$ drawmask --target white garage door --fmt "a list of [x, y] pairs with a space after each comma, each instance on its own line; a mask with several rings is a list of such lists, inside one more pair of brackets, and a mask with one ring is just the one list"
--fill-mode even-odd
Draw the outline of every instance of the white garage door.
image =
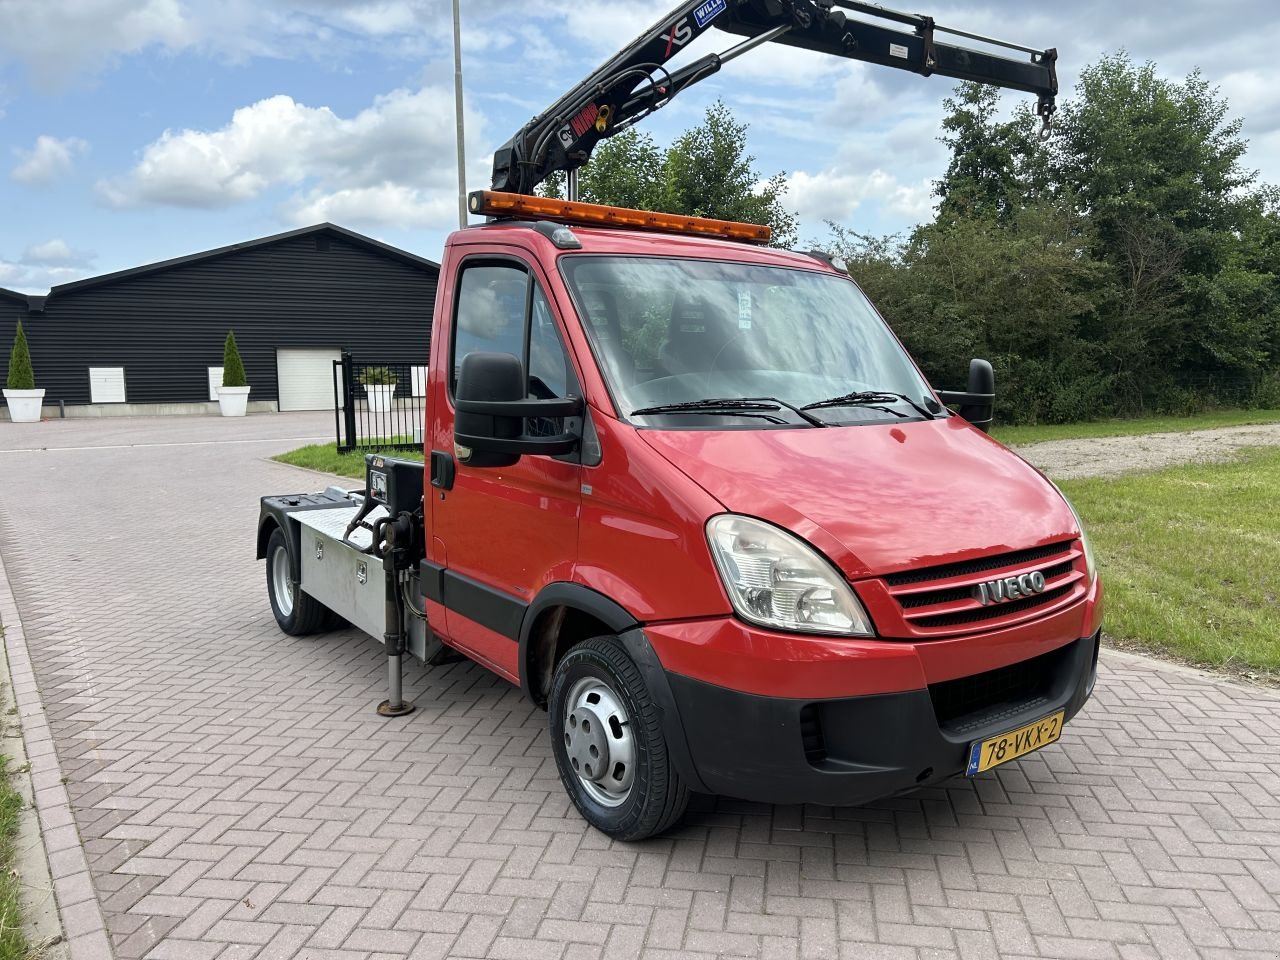
[[279, 410], [287, 411], [333, 409], [335, 376], [334, 362], [340, 360], [340, 351], [324, 349], [277, 349], [277, 366], [279, 390]]

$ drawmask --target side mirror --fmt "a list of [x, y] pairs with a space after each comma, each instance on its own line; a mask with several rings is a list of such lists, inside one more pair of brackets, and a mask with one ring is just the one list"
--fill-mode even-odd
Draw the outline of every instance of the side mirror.
[[528, 436], [524, 432], [526, 418], [564, 418], [581, 416], [584, 408], [583, 399], [575, 397], [540, 400], [527, 400], [524, 371], [519, 359], [509, 354], [473, 352], [463, 358], [456, 391], [454, 433], [455, 451], [461, 464], [476, 467], [502, 467], [514, 465], [522, 455], [559, 455], [572, 452], [580, 441], [572, 432], [551, 436]]
[[963, 392], [953, 391], [937, 391], [944, 404], [959, 404], [958, 414], [984, 432], [989, 433], [993, 418], [995, 391], [995, 378], [992, 366], [987, 360], [974, 358], [970, 364], [967, 390]]

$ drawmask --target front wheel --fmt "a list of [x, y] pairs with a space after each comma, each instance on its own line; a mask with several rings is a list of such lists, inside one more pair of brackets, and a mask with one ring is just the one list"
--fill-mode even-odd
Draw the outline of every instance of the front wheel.
[[664, 832], [682, 816], [688, 801], [688, 790], [671, 763], [661, 725], [661, 718], [639, 671], [616, 637], [601, 637], [585, 641], [569, 651], [555, 668], [549, 704], [550, 731], [553, 751], [563, 785], [582, 816], [597, 829], [615, 839], [633, 842]]
[[266, 552], [266, 579], [268, 593], [273, 613], [281, 630], [287, 634], [297, 636], [315, 633], [324, 628], [329, 620], [330, 614], [326, 607], [300, 589], [293, 578], [295, 568], [284, 532], [278, 526], [269, 537]]

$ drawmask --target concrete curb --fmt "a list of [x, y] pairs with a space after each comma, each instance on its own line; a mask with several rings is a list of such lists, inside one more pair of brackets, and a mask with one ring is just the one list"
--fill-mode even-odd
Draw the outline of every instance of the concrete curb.
[[71, 960], [110, 960], [114, 957], [101, 905], [92, 882], [85, 853], [75, 820], [32, 664], [16, 602], [3, 561], [0, 556], [0, 621], [4, 626], [4, 643], [11, 684], [30, 772], [30, 782], [43, 849], [41, 858], [34, 849], [29, 851], [30, 862], [44, 859], [57, 904], [57, 919], [65, 937], [65, 955]]
[[1154, 656], [1108, 647], [1104, 641], [1101, 653], [1102, 660], [1113, 660], [1135, 665], [1141, 665], [1154, 671], [1173, 673], [1253, 695], [1280, 697], [1280, 690], [1264, 684], [1249, 684], [1238, 680], [1230, 676], [1207, 669], [1162, 659]]
[[9, 780], [12, 788], [21, 798], [22, 806], [18, 814], [17, 834], [14, 840], [14, 871], [18, 879], [21, 923], [34, 960], [67, 960], [67, 952], [34, 799], [29, 763], [22, 738], [22, 726], [18, 719], [16, 705], [9, 704], [12, 685], [7, 656], [0, 655], [0, 690], [4, 690], [2, 706], [8, 711], [0, 722], [0, 749], [9, 762]]

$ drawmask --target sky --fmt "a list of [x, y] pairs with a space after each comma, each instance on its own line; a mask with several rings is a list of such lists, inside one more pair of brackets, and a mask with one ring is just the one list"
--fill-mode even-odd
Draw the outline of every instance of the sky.
[[[450, 0], [0, 0], [0, 287], [41, 294], [53, 285], [328, 221], [437, 260], [458, 218]], [[750, 125], [748, 144], [762, 178], [784, 171], [790, 180], [785, 204], [799, 216], [801, 240], [825, 239], [828, 219], [867, 235], [903, 232], [931, 216], [931, 183], [945, 171], [948, 151], [936, 140], [951, 82], [769, 44], [732, 63], [647, 120], [644, 127], [663, 145], [696, 122], [717, 97]], [[1280, 22], [1261, 0], [1041, 3], [989, 0], [921, 6], [941, 24], [1038, 48], [1057, 47], [1061, 88], [1068, 95], [1081, 67], [1121, 48], [1176, 80], [1198, 67], [1229, 101], [1251, 144], [1245, 163], [1269, 182], [1280, 183], [1280, 102], [1264, 69], [1280, 36]], [[462, 0], [468, 188], [487, 187], [493, 150], [607, 57], [666, 16], [674, 0]], [[732, 46], [738, 39], [711, 29], [674, 63]], [[1005, 92], [1006, 110], [1029, 95]]]

